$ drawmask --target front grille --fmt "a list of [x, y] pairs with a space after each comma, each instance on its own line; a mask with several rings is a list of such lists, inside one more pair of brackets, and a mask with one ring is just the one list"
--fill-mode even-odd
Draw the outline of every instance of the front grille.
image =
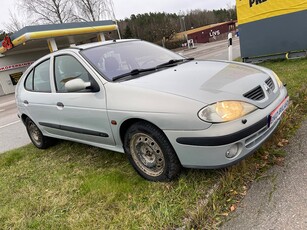
[[272, 79], [273, 78], [268, 78], [265, 82], [269, 87], [273, 92], [275, 88], [275, 87], [274, 83]]
[[261, 87], [262, 86], [259, 86], [255, 88], [248, 92], [243, 95], [245, 97], [252, 100], [257, 100], [255, 101], [261, 100], [265, 98], [265, 95]]

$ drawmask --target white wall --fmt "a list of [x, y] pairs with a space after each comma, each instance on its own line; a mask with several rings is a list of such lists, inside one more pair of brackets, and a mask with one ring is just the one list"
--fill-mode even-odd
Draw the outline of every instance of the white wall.
[[[0, 68], [6, 66], [10, 65], [23, 63], [33, 61], [35, 61], [46, 54], [50, 52], [47, 51], [40, 51], [36, 52], [33, 52], [25, 53], [14, 55], [10, 55], [2, 57], [0, 57]], [[14, 93], [15, 89], [15, 85], [14, 87], [12, 80], [11, 82], [10, 74], [16, 73], [19, 72], [23, 72], [29, 67], [20, 67], [22, 68], [18, 68], [0, 72], [0, 96], [5, 94], [9, 94]]]

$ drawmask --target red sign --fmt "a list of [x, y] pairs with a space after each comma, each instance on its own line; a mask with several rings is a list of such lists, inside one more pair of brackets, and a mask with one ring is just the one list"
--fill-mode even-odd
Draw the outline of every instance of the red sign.
[[3, 47], [7, 50], [9, 50], [13, 48], [13, 45], [9, 36], [6, 36], [3, 41], [2, 44]]
[[9, 65], [2, 67], [0, 67], [0, 72], [9, 70], [19, 68], [31, 66], [30, 65], [34, 62], [32, 61], [23, 63]]

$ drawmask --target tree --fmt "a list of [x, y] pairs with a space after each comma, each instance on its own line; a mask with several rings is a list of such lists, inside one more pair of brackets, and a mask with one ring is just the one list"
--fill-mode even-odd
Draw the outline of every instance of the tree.
[[0, 30], [0, 41], [2, 41], [6, 35], [6, 33], [4, 31]]
[[72, 5], [70, 0], [20, 0], [19, 4], [19, 8], [27, 11], [29, 18], [33, 18], [35, 23], [39, 24], [43, 24], [46, 23], [51, 24], [71, 22], [73, 13], [72, 11], [73, 5]]
[[125, 29], [125, 31], [123, 37], [124, 38], [126, 39], [133, 38], [133, 34], [130, 27], [129, 26], [128, 24]]
[[161, 41], [164, 37], [169, 40], [175, 33], [175, 32], [179, 30], [178, 19], [179, 21], [177, 14], [157, 13], [144, 13], [146, 14], [131, 15], [130, 19], [125, 20], [120, 22], [120, 28], [126, 28], [123, 32], [124, 36], [126, 36], [130, 29], [131, 30], [131, 34], [136, 37], [141, 39], [153, 42]]
[[209, 10], [211, 11], [198, 9], [185, 12], [187, 13], [182, 12], [178, 14], [162, 13], [149, 13], [134, 15], [133, 13], [130, 17], [120, 21], [119, 23], [125, 38], [129, 38], [131, 34], [136, 38], [139, 38], [145, 40], [158, 43], [164, 38], [167, 40], [171, 40], [174, 34], [183, 30], [187, 30], [221, 22], [224, 22], [230, 20], [235, 20], [236, 18], [235, 6], [229, 6], [229, 9]]
[[98, 21], [104, 19], [114, 19], [113, 16], [112, 2], [109, 0], [75, 0], [73, 4], [74, 4], [74, 18], [79, 21]]
[[9, 13], [10, 17], [9, 18], [9, 22], [4, 24], [6, 31], [10, 32], [11, 33], [15, 32], [21, 29], [26, 26], [25, 19], [24, 21], [20, 15], [18, 16], [10, 10]]

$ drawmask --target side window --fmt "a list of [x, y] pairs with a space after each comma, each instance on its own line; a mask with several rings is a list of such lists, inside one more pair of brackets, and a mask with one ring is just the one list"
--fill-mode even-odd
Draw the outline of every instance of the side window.
[[97, 83], [91, 76], [89, 72], [73, 57], [69, 55], [63, 55], [55, 57], [55, 67], [54, 65], [55, 80], [57, 92], [68, 92], [65, 88], [65, 83], [72, 79], [79, 78], [83, 80], [85, 82], [90, 82], [92, 86], [84, 90], [79, 91], [82, 92], [95, 92], [99, 91], [99, 87]]
[[31, 71], [28, 75], [25, 82], [25, 88], [28, 90], [33, 91], [33, 74], [34, 70], [31, 70]]
[[25, 82], [25, 88], [28, 90], [38, 92], [51, 92], [50, 79], [49, 66], [50, 68], [50, 60], [48, 60], [43, 62], [38, 65], [29, 73]]

